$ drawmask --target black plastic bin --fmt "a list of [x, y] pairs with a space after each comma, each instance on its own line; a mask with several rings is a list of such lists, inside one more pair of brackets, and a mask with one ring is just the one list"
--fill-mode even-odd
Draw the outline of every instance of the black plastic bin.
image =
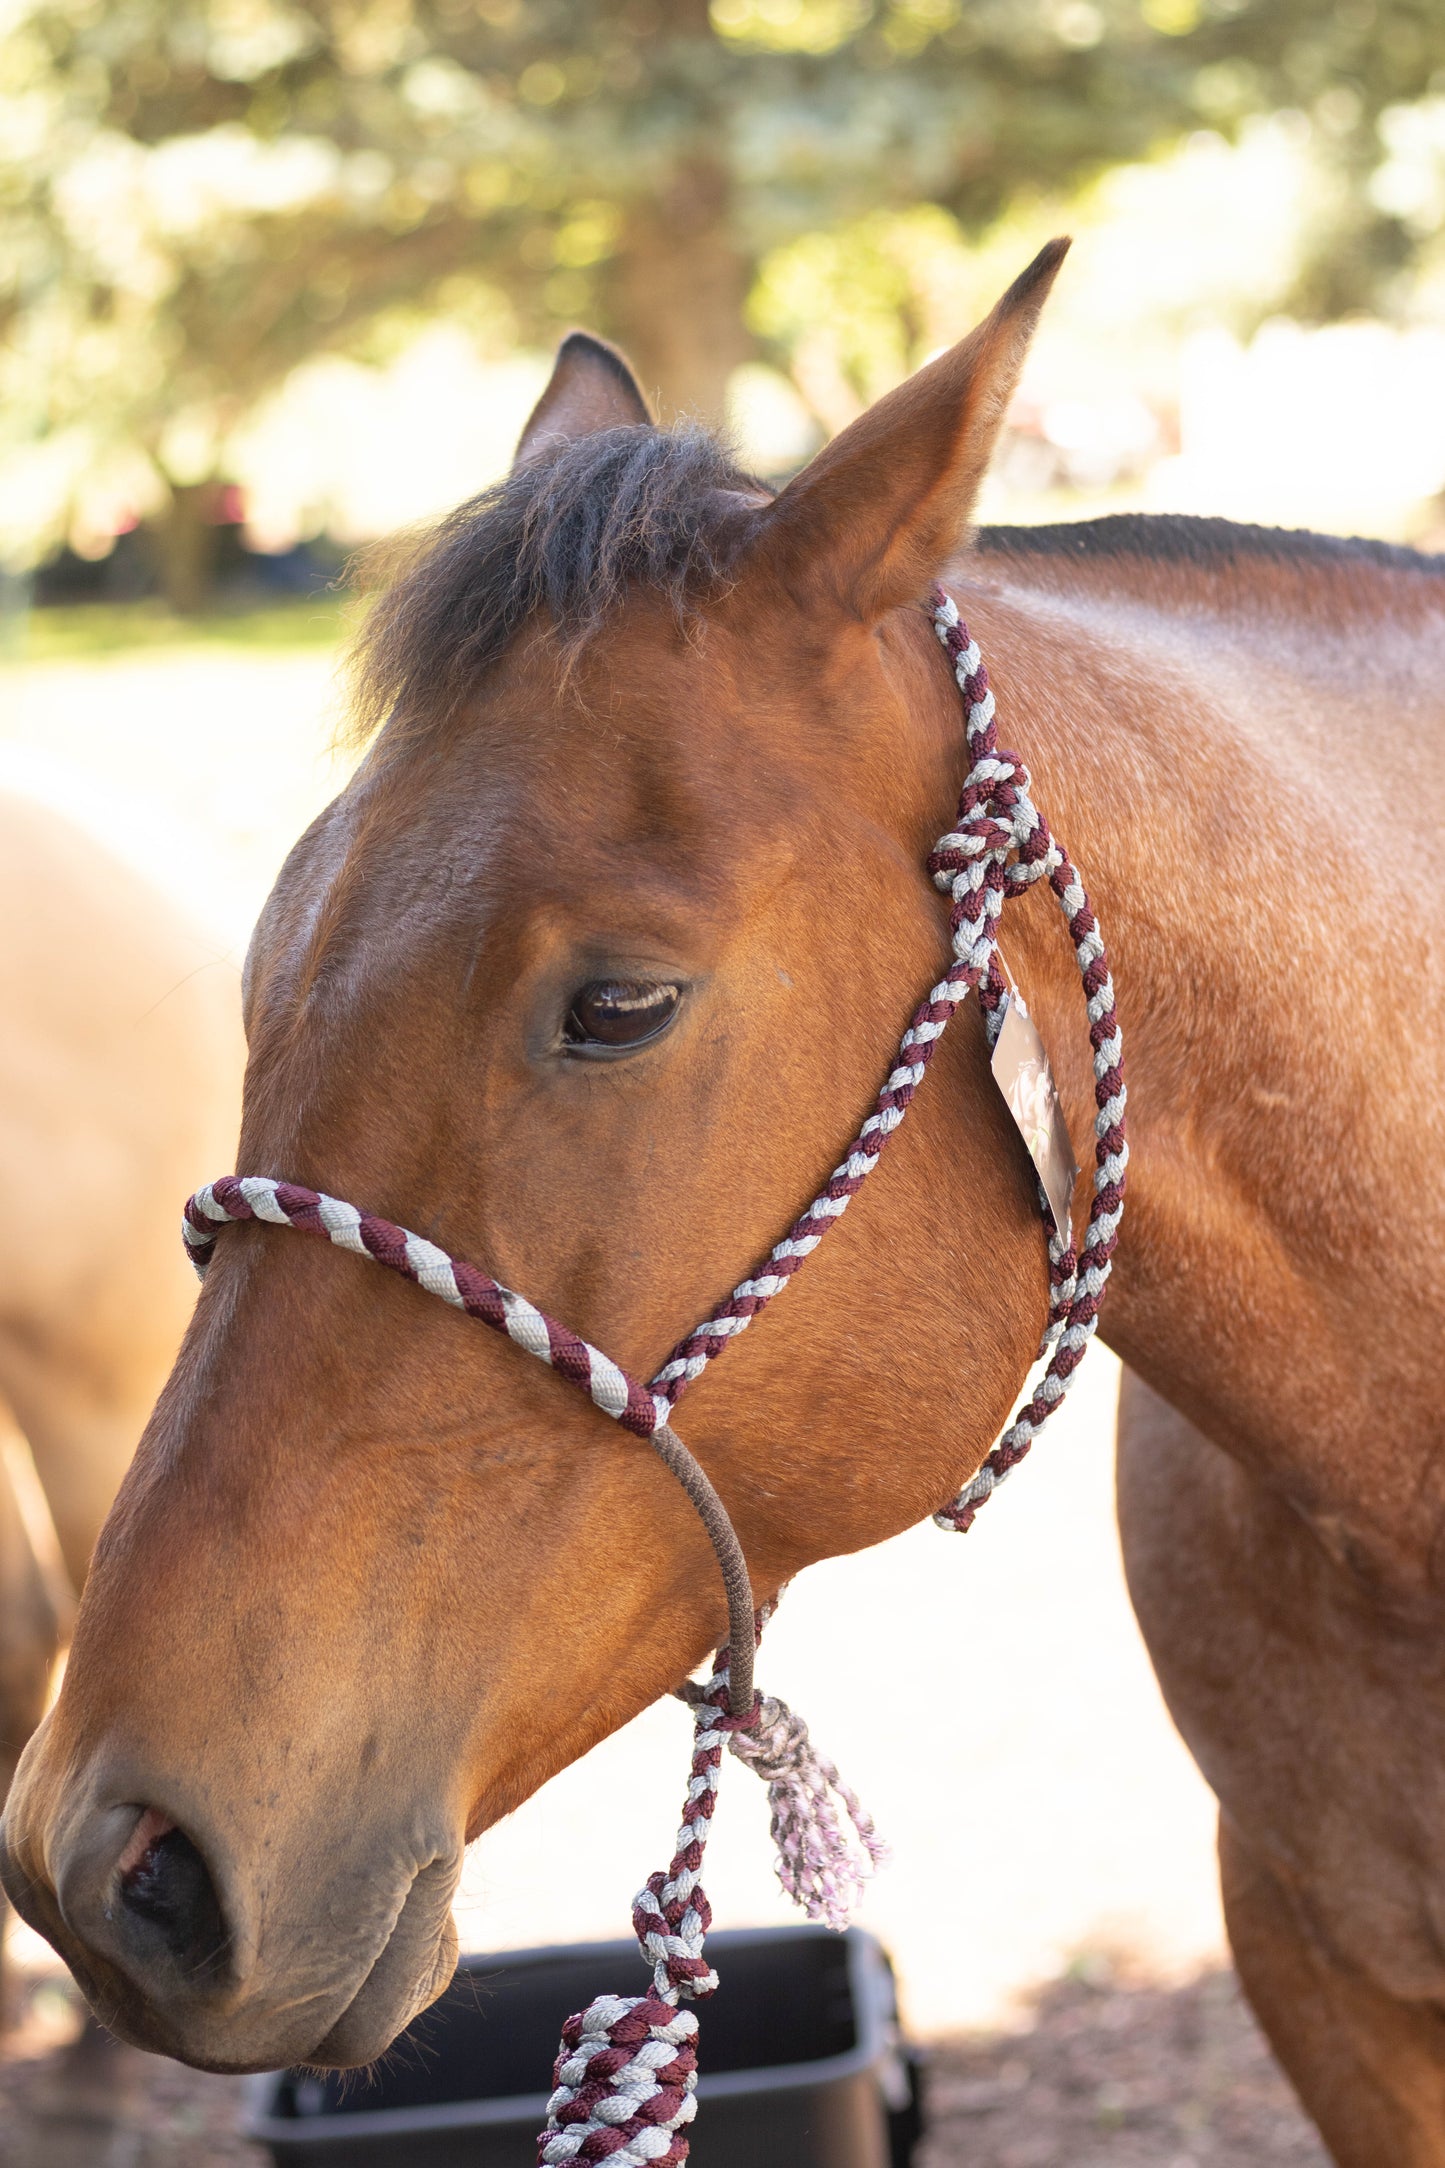
[[[694, 2168], [906, 2168], [921, 2128], [918, 2060], [900, 2044], [891, 1965], [872, 1935], [803, 1927], [717, 1932], [707, 1944], [722, 1981], [716, 1996], [700, 2006], [698, 2116], [691, 2133]], [[602, 1992], [641, 1992], [647, 1979], [634, 1941], [467, 1956], [451, 1986], [368, 2075], [288, 2072], [253, 2080], [248, 2132], [281, 2168], [534, 2168], [562, 2020]]]

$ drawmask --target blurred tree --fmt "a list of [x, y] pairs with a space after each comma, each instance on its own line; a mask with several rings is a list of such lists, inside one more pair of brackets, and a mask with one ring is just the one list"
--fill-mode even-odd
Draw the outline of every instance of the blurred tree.
[[1062, 189], [1200, 125], [1232, 131], [1247, 115], [1285, 105], [1302, 110], [1327, 154], [1336, 199], [1328, 243], [1304, 269], [1300, 301], [1321, 314], [1376, 300], [1414, 246], [1410, 218], [1374, 183], [1390, 156], [1381, 121], [1445, 82], [1445, 9], [1438, 0], [711, 0], [215, 0], [15, 0], [0, 48], [0, 206], [11, 240], [0, 268], [0, 386], [10, 430], [37, 442], [83, 426], [89, 446], [138, 447], [169, 493], [168, 584], [179, 601], [204, 587], [205, 505], [230, 427], [306, 354], [351, 341], [398, 308], [477, 310], [529, 338], [584, 316], [623, 342], [667, 406], [717, 414], [729, 374], [782, 319], [745, 305], [762, 258], [800, 235], [927, 202], [979, 232], [1021, 193]]

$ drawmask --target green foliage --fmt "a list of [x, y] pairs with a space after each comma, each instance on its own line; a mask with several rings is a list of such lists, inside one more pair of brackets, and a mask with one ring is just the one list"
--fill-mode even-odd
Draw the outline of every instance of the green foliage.
[[1321, 316], [1399, 297], [1401, 277], [1439, 223], [1444, 130], [1402, 143], [1402, 114], [1445, 87], [1445, 10], [1437, 0], [711, 0], [302, 0], [13, 0], [0, 47], [1, 402], [12, 441], [74, 444], [85, 461], [142, 457], [165, 483], [189, 484], [216, 470], [227, 434], [261, 394], [317, 349], [366, 342], [374, 354], [440, 300], [498, 346], [586, 317], [624, 340], [675, 403], [717, 407], [726, 372], [760, 343], [778, 359], [806, 353], [819, 310], [841, 311], [832, 365], [858, 398], [892, 376], [926, 335], [928, 269], [1021, 200], [1069, 189], [1203, 125], [1229, 132], [1254, 112], [1295, 107], [1316, 143], [1330, 216], [1294, 299]]
[[[971, 257], [958, 222], [938, 205], [919, 205], [901, 212], [877, 212], [845, 225], [809, 233], [770, 252], [762, 259], [748, 305], [748, 324], [770, 349], [788, 355], [794, 376], [820, 418], [834, 431], [906, 374], [920, 357], [959, 333], [991, 301], [1003, 281], [994, 280], [992, 293], [970, 274]], [[1016, 266], [1032, 252], [1023, 246], [1015, 251]]]

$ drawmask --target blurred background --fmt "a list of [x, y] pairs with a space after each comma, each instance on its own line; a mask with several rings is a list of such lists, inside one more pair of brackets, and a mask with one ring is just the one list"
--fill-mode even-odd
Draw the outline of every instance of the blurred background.
[[[1445, 12], [1435, 0], [453, 0], [0, 0], [0, 785], [57, 808], [139, 871], [200, 929], [213, 968], [235, 976], [255, 914], [288, 843], [343, 778], [336, 666], [349, 615], [342, 570], [357, 546], [440, 511], [499, 476], [562, 330], [580, 321], [625, 347], [662, 411], [724, 422], [755, 471], [779, 479], [909, 370], [964, 333], [1051, 232], [1077, 236], [1016, 401], [981, 516], [1036, 521], [1126, 508], [1199, 512], [1445, 546]], [[1101, 1349], [1078, 1406], [965, 1545], [928, 1530], [811, 1576], [774, 1627], [767, 1680], [805, 1709], [898, 1847], [867, 1914], [894, 1947], [917, 2028], [1004, 2042], [990, 2063], [955, 2065], [950, 2108], [974, 2164], [1060, 2159], [1007, 2136], [1009, 2101], [1028, 2089], [1030, 2037], [1089, 2041], [1068, 2157], [1168, 2164], [1317, 2160], [1229, 2000], [1212, 1869], [1212, 1805], [1165, 1718], [1126, 1605], [1112, 1524], [1108, 1451], [1117, 1374]], [[622, 1929], [636, 1884], [666, 1851], [685, 1745], [681, 1718], [655, 1710], [478, 1846], [467, 1871], [463, 1932], [476, 1945]], [[780, 1917], [757, 1787], [731, 1771], [710, 1883], [725, 1921]], [[35, 1992], [20, 2047], [38, 2057], [69, 2020], [39, 1944], [17, 1937]], [[178, 2094], [174, 2160], [233, 2158]], [[1146, 2130], [1166, 2037], [1182, 2077]], [[1152, 2041], [1133, 2077], [1110, 2072], [1113, 2038]], [[577, 1880], [557, 1891], [555, 1860], [581, 1849]], [[1246, 2093], [1270, 2124], [1228, 2124]]]
[[1058, 514], [1122, 502], [1355, 528], [1412, 539], [1438, 526], [1445, 443], [1440, 385], [1445, 287], [1445, 15], [1433, 0], [610, 0], [316, 0], [5, 0], [3, 45], [0, 533], [14, 604], [158, 600], [177, 613], [284, 596], [318, 582], [353, 544], [440, 509], [497, 475], [559, 331], [580, 320], [622, 343], [665, 411], [727, 417], [755, 468], [784, 474], [866, 403], [969, 325], [1040, 241], [1062, 226], [1081, 236], [1017, 411], [987, 513]]

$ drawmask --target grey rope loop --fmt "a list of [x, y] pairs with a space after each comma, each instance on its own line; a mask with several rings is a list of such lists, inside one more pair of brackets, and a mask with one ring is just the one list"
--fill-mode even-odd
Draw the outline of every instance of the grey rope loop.
[[703, 1467], [671, 1427], [665, 1424], [653, 1432], [649, 1441], [663, 1464], [680, 1484], [700, 1517], [721, 1569], [729, 1615], [728, 1653], [729, 1709], [736, 1718], [751, 1715], [754, 1703], [753, 1675], [756, 1640], [755, 1606], [745, 1556], [728, 1513]]

